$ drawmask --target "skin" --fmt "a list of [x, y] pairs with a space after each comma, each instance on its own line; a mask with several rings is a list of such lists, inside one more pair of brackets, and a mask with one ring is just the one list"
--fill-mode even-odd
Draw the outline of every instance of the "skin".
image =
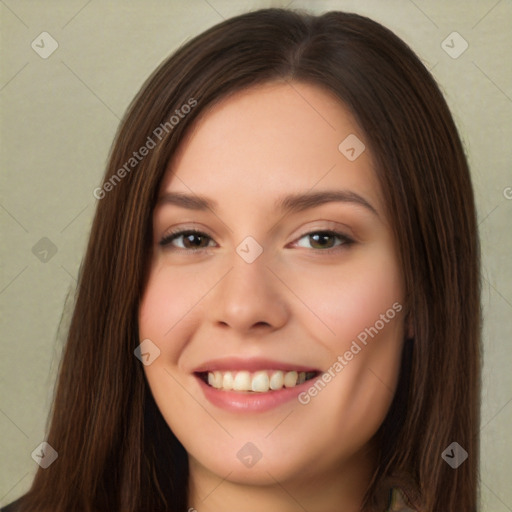
[[[349, 161], [337, 148], [350, 133], [365, 141], [352, 115], [335, 97], [315, 86], [295, 82], [268, 84], [245, 90], [225, 99], [201, 117], [168, 167], [160, 192], [180, 192], [205, 196], [218, 202], [215, 212], [190, 210], [172, 204], [158, 203], [153, 216], [154, 243], [148, 279], [139, 312], [140, 340], [149, 339], [160, 348], [160, 356], [144, 368], [152, 393], [163, 417], [189, 453], [190, 471], [189, 506], [201, 511], [295, 511], [302, 507], [310, 512], [358, 511], [375, 464], [374, 435], [384, 419], [396, 389], [404, 331], [403, 312], [396, 314], [306, 406], [294, 400], [265, 412], [240, 413], [223, 410], [206, 400], [192, 371], [202, 363], [225, 356], [262, 357], [328, 370], [366, 328], [373, 326], [394, 303], [404, 304], [404, 288], [394, 240], [368, 146], [355, 161]], [[353, 202], [328, 202], [297, 213], [275, 211], [274, 202], [285, 194], [344, 189], [362, 196], [376, 211]], [[161, 248], [159, 241], [173, 229], [195, 228], [206, 234], [199, 251], [182, 236]], [[255, 239], [264, 252], [250, 265], [235, 250], [248, 235]], [[246, 468], [236, 454], [249, 441], [256, 445], [263, 456], [252, 468]], [[351, 245], [333, 235], [317, 243], [307, 234], [335, 230], [355, 240]]]

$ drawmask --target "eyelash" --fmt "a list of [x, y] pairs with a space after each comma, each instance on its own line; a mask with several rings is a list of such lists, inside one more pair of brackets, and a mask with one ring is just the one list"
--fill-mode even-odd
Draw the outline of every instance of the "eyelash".
[[[183, 236], [193, 234], [211, 239], [206, 233], [195, 229], [187, 229], [185, 230], [178, 230], [171, 232], [159, 241], [159, 245], [169, 250], [181, 252], [197, 253], [211, 248], [209, 247], [204, 247], [195, 249], [179, 248], [171, 246], [171, 244], [174, 240]], [[320, 234], [337, 237], [343, 242], [327, 249], [312, 249], [317, 251], [330, 253], [345, 249], [355, 243], [353, 239], [343, 233], [331, 230], [317, 230], [302, 234], [297, 240], [316, 234]]]

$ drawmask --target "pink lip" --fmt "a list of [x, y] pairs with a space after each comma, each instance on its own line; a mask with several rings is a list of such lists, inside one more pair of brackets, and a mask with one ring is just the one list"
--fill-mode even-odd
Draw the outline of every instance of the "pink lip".
[[319, 371], [316, 368], [290, 363], [261, 358], [256, 358], [244, 359], [237, 357], [228, 357], [230, 358], [215, 359], [202, 364], [194, 370], [194, 373], [199, 373], [217, 371], [240, 371], [244, 370], [252, 372], [260, 370], [266, 370], [301, 371], [306, 372]]
[[216, 371], [244, 371], [254, 372], [260, 370], [274, 370], [308, 372], [320, 372], [315, 368], [303, 365], [260, 358], [243, 359], [238, 357], [229, 357], [205, 362], [194, 370], [195, 376], [206, 399], [214, 405], [223, 409], [234, 412], [264, 412], [297, 398], [300, 393], [311, 386], [315, 379], [313, 379], [291, 388], [283, 388], [279, 390], [262, 393], [219, 390], [208, 385], [199, 374]]
[[264, 412], [297, 398], [300, 393], [308, 388], [314, 383], [315, 379], [310, 380], [291, 388], [283, 388], [280, 390], [263, 393], [253, 392], [246, 392], [219, 390], [210, 386], [203, 381], [200, 376], [195, 375], [202, 391], [207, 400], [215, 406], [231, 412]]

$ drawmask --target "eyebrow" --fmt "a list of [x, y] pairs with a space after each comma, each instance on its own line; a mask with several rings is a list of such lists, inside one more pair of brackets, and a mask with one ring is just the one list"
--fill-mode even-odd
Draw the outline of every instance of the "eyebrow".
[[[376, 210], [365, 198], [354, 192], [346, 190], [329, 190], [294, 194], [290, 194], [277, 199], [274, 206], [276, 210], [289, 213], [296, 213], [316, 207], [320, 206], [326, 203], [335, 202], [350, 203], [364, 207], [378, 217], [379, 216]], [[157, 205], [170, 204], [192, 210], [206, 211], [207, 210], [215, 211], [218, 206], [217, 201], [198, 195], [191, 195], [179, 192], [168, 192], [159, 197]]]

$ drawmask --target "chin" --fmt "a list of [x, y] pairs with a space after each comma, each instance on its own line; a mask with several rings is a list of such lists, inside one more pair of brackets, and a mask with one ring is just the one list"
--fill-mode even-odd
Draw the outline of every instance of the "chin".
[[[237, 455], [238, 449], [235, 449], [229, 456], [219, 457], [213, 457], [209, 454], [204, 457], [197, 458], [193, 457], [189, 454], [189, 460], [193, 458], [193, 463], [203, 468], [207, 471], [221, 478], [237, 484], [256, 486], [262, 486], [275, 485], [276, 481], [280, 483], [299, 480], [306, 477], [310, 470], [305, 470], [306, 465], [297, 458], [288, 457], [284, 459], [278, 460], [273, 457], [263, 457], [252, 465], [246, 465], [240, 461]], [[311, 468], [311, 463], [307, 465]]]

